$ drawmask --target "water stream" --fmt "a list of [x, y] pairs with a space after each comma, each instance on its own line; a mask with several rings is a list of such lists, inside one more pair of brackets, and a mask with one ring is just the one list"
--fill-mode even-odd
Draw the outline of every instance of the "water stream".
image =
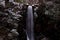
[[34, 28], [33, 17], [33, 11], [32, 6], [28, 6], [27, 15], [26, 25], [27, 35], [27, 40], [34, 40], [34, 33], [33, 26]]

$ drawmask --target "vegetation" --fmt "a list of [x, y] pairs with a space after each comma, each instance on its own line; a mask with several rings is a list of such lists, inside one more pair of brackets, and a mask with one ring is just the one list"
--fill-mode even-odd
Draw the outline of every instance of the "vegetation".
[[[15, 2], [9, 2], [6, 0], [5, 0], [6, 2], [3, 1], [2, 3], [1, 1], [0, 8], [0, 37], [4, 39], [2, 40], [18, 40], [16, 39], [22, 40], [26, 40], [26, 14], [27, 16], [26, 12], [27, 14], [27, 9], [28, 5], [24, 4], [26, 1], [29, 2], [27, 0], [15, 0]], [[34, 32], [35, 40], [40, 40], [44, 39], [45, 40], [44, 38], [46, 38], [46, 40], [48, 39], [49, 40], [60, 40], [60, 1], [58, 0], [47, 0], [43, 2], [42, 0], [38, 0], [38, 4], [34, 4], [33, 8], [34, 13], [33, 11], [34, 15]], [[33, 2], [33, 3], [37, 1], [35, 1], [31, 0], [33, 1], [31, 2], [30, 0], [30, 3], [33, 5], [32, 2]], [[1, 4], [3, 3], [3, 5]], [[5, 5], [5, 3], [6, 3], [6, 4]], [[29, 5], [30, 5], [30, 4], [29, 3]]]

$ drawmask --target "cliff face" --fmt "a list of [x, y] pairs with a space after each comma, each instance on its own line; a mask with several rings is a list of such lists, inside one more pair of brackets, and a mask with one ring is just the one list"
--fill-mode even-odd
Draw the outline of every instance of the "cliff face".
[[39, 3], [44, 1], [42, 0], [5, 0], [7, 2], [9, 1], [13, 1], [21, 3], [25, 3], [34, 4]]
[[21, 2], [25, 3], [34, 4], [40, 1], [38, 0], [14, 0], [17, 2]]
[[40, 0], [29, 0], [28, 3], [33, 4], [39, 3], [37, 2]]

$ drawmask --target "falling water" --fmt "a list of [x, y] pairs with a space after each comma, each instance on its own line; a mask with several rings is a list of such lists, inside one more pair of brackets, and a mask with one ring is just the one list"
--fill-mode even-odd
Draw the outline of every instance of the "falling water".
[[33, 29], [34, 25], [33, 20], [33, 11], [32, 6], [28, 6], [27, 17], [26, 23], [27, 33], [27, 40], [34, 40], [34, 34]]

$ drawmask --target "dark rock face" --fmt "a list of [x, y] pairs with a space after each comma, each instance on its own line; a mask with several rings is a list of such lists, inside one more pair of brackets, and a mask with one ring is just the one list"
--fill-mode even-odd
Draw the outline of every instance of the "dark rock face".
[[[23, 5], [21, 5], [22, 8], [20, 9], [20, 6], [17, 5], [15, 5], [13, 3], [10, 5], [10, 7], [6, 7], [6, 8], [3, 7], [2, 6], [0, 6], [1, 9], [0, 9], [0, 29], [2, 32], [0, 32], [0, 34], [2, 34], [4, 37], [7, 36], [7, 38], [4, 38], [5, 40], [14, 40], [15, 39], [16, 40], [17, 39], [17, 36], [18, 36], [18, 40], [26, 40], [26, 32], [25, 29], [27, 28], [25, 26], [26, 23], [25, 22], [27, 21], [25, 19], [26, 18], [26, 12], [27, 12], [27, 5], [24, 4]], [[5, 30], [5, 31], [8, 31], [5, 33], [2, 34], [3, 31]], [[12, 30], [15, 31], [15, 32], [12, 32]], [[13, 29], [16, 29], [16, 31], [14, 30]], [[14, 37], [13, 34], [15, 34]], [[3, 30], [1, 30], [2, 28]], [[15, 34], [16, 32], [17, 34]], [[7, 34], [5, 35], [5, 34]], [[16, 35], [18, 35], [16, 36]], [[6, 29], [6, 30], [5, 29]], [[4, 35], [3, 34], [4, 34]], [[8, 35], [9, 35], [9, 36]], [[10, 38], [9, 38], [10, 37]]]
[[[40, 40], [45, 37], [49, 38], [49, 40], [55, 40], [56, 39], [56, 40], [60, 40], [60, 35], [59, 32], [60, 30], [55, 28], [59, 28], [59, 23], [60, 23], [60, 21], [58, 23], [57, 20], [55, 20], [53, 18], [51, 18], [51, 15], [47, 15], [44, 13], [46, 11], [44, 10], [46, 7], [45, 7], [46, 5], [45, 6], [42, 4], [43, 6], [39, 6], [36, 12], [38, 14], [38, 18], [36, 19], [36, 21], [35, 21], [35, 38], [36, 38], [36, 40]], [[40, 39], [38, 39], [38, 36]], [[59, 19], [58, 17], [57, 17]], [[44, 35], [42, 36], [42, 35]], [[58, 25], [58, 26], [57, 25]], [[58, 36], [59, 36], [59, 37]], [[58, 38], [57, 38], [58, 37]]]
[[19, 21], [19, 22], [18, 25], [19, 23], [18, 29], [17, 29], [19, 34], [21, 35], [18, 36], [18, 40], [27, 40], [26, 29], [26, 19], [27, 7], [29, 6], [26, 5], [21, 6], [23, 7], [22, 10], [23, 15], [22, 13], [22, 15], [23, 17], [21, 21]]

